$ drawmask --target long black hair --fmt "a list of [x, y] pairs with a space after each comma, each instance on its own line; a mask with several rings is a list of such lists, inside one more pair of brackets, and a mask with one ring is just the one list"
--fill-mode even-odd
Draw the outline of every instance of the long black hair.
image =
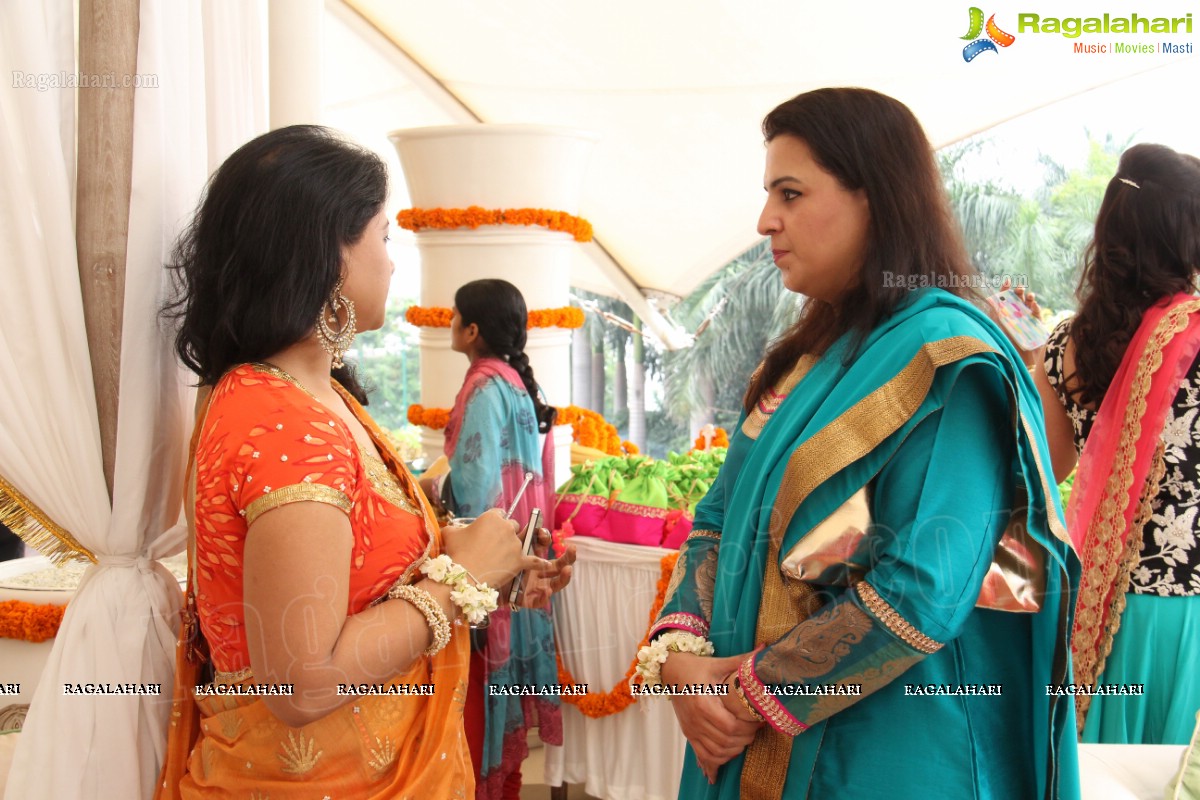
[[[214, 385], [227, 370], [240, 363], [263, 360], [309, 336], [341, 273], [342, 250], [358, 241], [386, 201], [387, 167], [377, 155], [320, 126], [298, 125], [275, 130], [249, 141], [229, 156], [211, 177], [192, 222], [180, 236], [168, 266], [175, 274], [176, 296], [163, 308], [163, 315], [178, 322], [174, 346], [181, 361], [199, 377], [201, 385]], [[336, 370], [333, 375], [362, 401], [366, 399], [351, 369]]]
[[858, 88], [825, 88], [804, 93], [777, 106], [763, 121], [762, 130], [767, 143], [781, 134], [803, 140], [819, 165], [849, 191], [863, 190], [868, 201], [869, 222], [864, 260], [860, 273], [835, 304], [809, 297], [796, 323], [768, 348], [763, 367], [751, 381], [743, 401], [747, 411], [804, 353], [820, 354], [847, 331], [857, 334], [848, 358], [876, 326], [893, 314], [908, 297], [911, 285], [941, 286], [951, 293], [976, 299], [974, 271], [964, 247], [960, 228], [952, 213], [931, 146], [918, 120], [903, 103], [875, 91]]
[[1082, 404], [1100, 404], [1146, 310], [1159, 300], [1176, 293], [1194, 291], [1196, 275], [1200, 268], [1200, 159], [1157, 144], [1138, 144], [1123, 152], [1116, 175], [1110, 180], [1098, 213], [1093, 240], [1087, 247], [1077, 292], [1081, 307], [1069, 326], [1075, 352], [1075, 372], [1068, 382]]
[[527, 340], [528, 313], [523, 295], [513, 284], [501, 279], [481, 279], [464, 284], [455, 293], [454, 303], [463, 326], [477, 324], [480, 335], [491, 354], [504, 360], [517, 371], [534, 405], [539, 432], [546, 433], [552, 427], [557, 411], [542, 401], [529, 359], [524, 350]]

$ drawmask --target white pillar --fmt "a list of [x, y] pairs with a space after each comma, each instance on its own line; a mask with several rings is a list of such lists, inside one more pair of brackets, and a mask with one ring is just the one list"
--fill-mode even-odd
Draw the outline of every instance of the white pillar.
[[[462, 209], [474, 206], [490, 209], [539, 208], [577, 215], [584, 171], [595, 136], [576, 130], [529, 125], [466, 125], [394, 131], [389, 135], [398, 151], [414, 208]], [[520, 289], [530, 310], [568, 307], [572, 248], [580, 246], [570, 234], [534, 226], [492, 225], [475, 229], [429, 230], [416, 234], [422, 263], [421, 306], [450, 307], [457, 287], [479, 278], [504, 278]], [[424, 328], [421, 332], [421, 404], [428, 408], [450, 408], [468, 366], [464, 357], [450, 350], [448, 329]], [[570, 330], [537, 328], [530, 330], [526, 350], [536, 377], [552, 406], [570, 405]], [[570, 464], [570, 429], [561, 425], [555, 434], [557, 485], [567, 478]], [[442, 432], [424, 429], [421, 437], [428, 459], [442, 454]]]
[[269, 117], [271, 130], [294, 124], [321, 124], [322, 86], [324, 0], [268, 0], [269, 65]]

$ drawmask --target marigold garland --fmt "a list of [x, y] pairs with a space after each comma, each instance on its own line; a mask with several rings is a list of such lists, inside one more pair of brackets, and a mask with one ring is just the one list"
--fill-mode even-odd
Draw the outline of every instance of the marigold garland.
[[[583, 327], [586, 316], [581, 308], [567, 307], [532, 310], [528, 312], [527, 328], [554, 328], [573, 329]], [[405, 311], [406, 322], [419, 327], [446, 328], [451, 326], [452, 309], [443, 307], [422, 307], [413, 305]]]
[[414, 305], [409, 307], [405, 313], [405, 318], [408, 323], [419, 327], [450, 328], [453, 313], [451, 308], [439, 307], [422, 307]]
[[532, 208], [506, 209], [485, 209], [476, 205], [464, 209], [454, 208], [435, 208], [429, 209], [413, 208], [400, 211], [397, 215], [397, 222], [403, 228], [418, 232], [425, 229], [447, 229], [466, 228], [475, 229], [484, 225], [535, 225], [554, 231], [570, 233], [576, 241], [587, 242], [592, 239], [593, 231], [591, 223], [585, 219], [560, 211]]
[[[716, 427], [714, 435], [711, 444], [711, 448], [723, 447], [728, 449], [729, 443], [728, 434], [724, 428]], [[695, 439], [693, 450], [702, 451], [706, 449], [705, 436], [702, 434]]]
[[528, 312], [528, 319], [527, 328], [550, 328], [554, 327], [566, 329], [575, 329], [580, 328], [584, 325], [585, 317], [583, 310], [575, 307], [568, 306], [557, 308], [532, 310]]
[[36, 643], [56, 637], [66, 607], [62, 605], [46, 604], [35, 604], [17, 600], [0, 601], [0, 637]]
[[[655, 600], [650, 610], [646, 633], [635, 650], [635, 655], [623, 678], [608, 693], [589, 693], [581, 696], [561, 696], [562, 701], [578, 708], [581, 713], [590, 718], [603, 718], [620, 712], [636, 702], [629, 686], [634, 679], [637, 663], [636, 652], [649, 644], [649, 632], [663, 607], [672, 572], [679, 554], [675, 552], [663, 556], [660, 563], [660, 578], [657, 584]], [[556, 651], [559, 685], [571, 686], [579, 683], [566, 666], [560, 653]]]
[[[572, 428], [573, 440], [582, 446], [597, 449], [609, 455], [636, 454], [640, 451], [633, 442], [622, 441], [616, 428], [595, 411], [572, 405], [557, 409], [556, 424], [569, 424]], [[427, 427], [436, 430], [444, 429], [449, 421], [450, 409], [440, 408], [427, 408], [418, 404], [409, 405], [407, 417], [410, 424]]]
[[411, 425], [424, 426], [436, 430], [445, 428], [449, 421], [450, 409], [428, 408], [418, 404], [413, 404], [408, 408], [407, 419]]
[[610, 455], [619, 455], [623, 454], [622, 441], [616, 428], [597, 412], [576, 406], [570, 405], [559, 409], [556, 424], [571, 424], [573, 433], [573, 441], [585, 447], [590, 447], [604, 452]]

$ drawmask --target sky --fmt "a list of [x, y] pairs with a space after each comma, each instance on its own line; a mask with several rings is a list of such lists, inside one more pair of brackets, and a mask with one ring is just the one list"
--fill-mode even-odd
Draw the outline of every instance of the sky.
[[1037, 155], [1042, 152], [1068, 167], [1081, 167], [1088, 154], [1087, 132], [1100, 141], [1110, 132], [1118, 142], [1129, 138], [1131, 143], [1153, 142], [1166, 145], [1182, 152], [1200, 155], [1200, 130], [1193, 100], [1182, 101], [1196, 96], [1194, 73], [1176, 67], [1151, 71], [1059, 102], [992, 127], [977, 136], [990, 141], [983, 157], [972, 164], [986, 177], [1003, 179], [1020, 192], [1031, 192], [1042, 184], [1042, 173], [1037, 163]]

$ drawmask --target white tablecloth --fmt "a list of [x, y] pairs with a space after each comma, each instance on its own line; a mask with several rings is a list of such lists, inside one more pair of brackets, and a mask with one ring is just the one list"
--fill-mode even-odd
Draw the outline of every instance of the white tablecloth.
[[[579, 682], [588, 683], [592, 691], [609, 691], [623, 678], [646, 631], [661, 572], [661, 557], [673, 551], [612, 543], [588, 537], [574, 537], [578, 558], [571, 583], [555, 601], [554, 616], [556, 633], [565, 664]], [[590, 795], [608, 800], [676, 800], [685, 744], [668, 699], [644, 698], [618, 714], [600, 719], [588, 719], [567, 703], [563, 707], [564, 747], [547, 747], [545, 773], [548, 785], [583, 784]]]
[[1080, 744], [1079, 757], [1083, 800], [1162, 800], [1166, 786], [1178, 770], [1185, 745], [1124, 745]]

